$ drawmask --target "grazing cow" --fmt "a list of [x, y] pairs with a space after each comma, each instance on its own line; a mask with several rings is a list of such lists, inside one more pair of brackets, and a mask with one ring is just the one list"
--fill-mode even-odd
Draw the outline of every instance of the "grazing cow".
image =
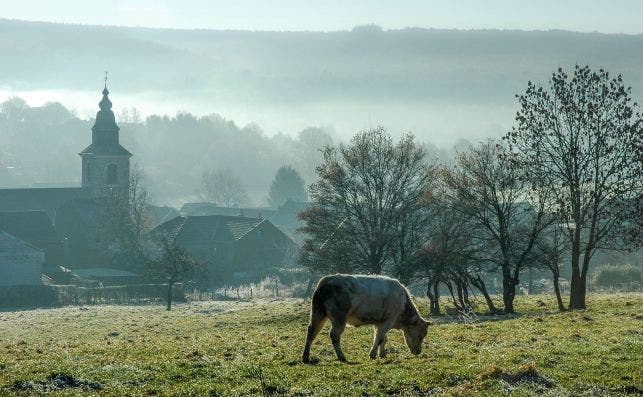
[[383, 276], [349, 275], [338, 274], [324, 277], [320, 280], [312, 298], [310, 323], [308, 329], [305, 347], [302, 358], [303, 362], [309, 362], [311, 345], [328, 318], [332, 322], [330, 337], [339, 361], [345, 362], [346, 358], [340, 346], [341, 336], [347, 323], [354, 326], [371, 325], [375, 326], [375, 334], [370, 356], [374, 360], [379, 352], [379, 357], [385, 357], [385, 344], [387, 340], [387, 332], [392, 329], [399, 329], [403, 331], [406, 343], [412, 353], [416, 355], [420, 354], [423, 340], [426, 335], [429, 323], [421, 317], [406, 288], [397, 280]]

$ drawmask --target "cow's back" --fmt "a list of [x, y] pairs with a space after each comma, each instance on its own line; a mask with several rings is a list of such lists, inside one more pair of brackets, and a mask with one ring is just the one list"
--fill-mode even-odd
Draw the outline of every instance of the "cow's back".
[[407, 298], [406, 289], [396, 280], [387, 277], [377, 276], [351, 275], [336, 274], [338, 275], [327, 276], [321, 279], [313, 297], [313, 310], [323, 310], [328, 317], [333, 318], [338, 316], [345, 317], [350, 325], [379, 324], [399, 318], [405, 307]]

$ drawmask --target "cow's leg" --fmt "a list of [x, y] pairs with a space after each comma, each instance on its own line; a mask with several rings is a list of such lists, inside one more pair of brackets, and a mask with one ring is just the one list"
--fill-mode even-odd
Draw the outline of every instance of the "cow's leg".
[[385, 344], [386, 344], [388, 340], [387, 335], [388, 334], [384, 334], [382, 341], [379, 347], [379, 357], [381, 358], [385, 358], [386, 356]]
[[308, 328], [305, 346], [302, 358], [303, 363], [308, 363], [310, 360], [310, 353], [312, 344], [314, 340], [322, 328], [326, 320], [326, 316], [321, 313], [313, 313], [311, 317], [311, 321]]
[[373, 359], [377, 358], [378, 349], [384, 342], [385, 344], [386, 336], [387, 332], [390, 330], [390, 326], [387, 324], [382, 324], [376, 330], [373, 344], [372, 348], [370, 352], [370, 358]]
[[346, 324], [346, 319], [344, 316], [343, 318], [331, 319], [332, 325], [330, 332], [330, 337], [338, 359], [342, 362], [346, 362], [347, 360], [341, 348], [341, 335], [343, 334]]

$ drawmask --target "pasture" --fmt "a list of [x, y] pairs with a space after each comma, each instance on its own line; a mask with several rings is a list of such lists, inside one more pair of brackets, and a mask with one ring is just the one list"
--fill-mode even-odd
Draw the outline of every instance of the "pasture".
[[[160, 306], [100, 306], [7, 312], [0, 312], [0, 395], [36, 395], [49, 392], [53, 395], [159, 396], [174, 395], [214, 396], [243, 395], [306, 396], [381, 395], [397, 396], [434, 395], [548, 395], [553, 396], [638, 395], [643, 392], [643, 293], [588, 295], [589, 310], [558, 314], [553, 296], [518, 297], [515, 305], [519, 315], [492, 317], [482, 315], [434, 318], [420, 356], [412, 356], [404, 344], [401, 332], [392, 330], [388, 343], [389, 357], [371, 361], [368, 356], [373, 331], [371, 327], [347, 328], [342, 341], [349, 363], [344, 364], [337, 361], [329, 339], [328, 324], [312, 346], [313, 364], [304, 365], [300, 361], [309, 316], [309, 303], [298, 300], [243, 302], [216, 302], [179, 304], [169, 313]], [[418, 300], [421, 313], [427, 313], [426, 301]]]

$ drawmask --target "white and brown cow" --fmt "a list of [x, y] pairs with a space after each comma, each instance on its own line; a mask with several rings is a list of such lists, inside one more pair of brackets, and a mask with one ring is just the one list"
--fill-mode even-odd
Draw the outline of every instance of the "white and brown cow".
[[385, 344], [387, 340], [387, 332], [392, 329], [398, 329], [403, 331], [406, 343], [412, 353], [416, 355], [421, 353], [422, 343], [426, 335], [429, 323], [422, 318], [411, 299], [408, 291], [398, 280], [381, 276], [351, 275], [338, 274], [324, 277], [320, 280], [313, 295], [310, 320], [302, 362], [309, 362], [311, 345], [328, 318], [332, 325], [330, 336], [334, 348], [339, 360], [345, 362], [346, 358], [341, 348], [341, 336], [347, 323], [354, 326], [369, 325], [375, 326], [375, 335], [370, 357], [376, 359], [379, 350], [379, 357], [385, 357]]

